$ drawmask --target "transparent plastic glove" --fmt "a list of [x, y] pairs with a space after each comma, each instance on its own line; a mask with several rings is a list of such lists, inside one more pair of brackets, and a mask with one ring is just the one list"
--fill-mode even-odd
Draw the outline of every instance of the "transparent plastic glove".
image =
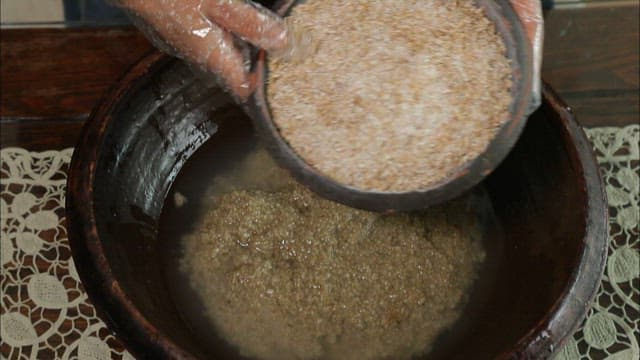
[[510, 0], [513, 6], [520, 19], [523, 24], [531, 43], [533, 60], [533, 109], [537, 108], [540, 104], [541, 100], [541, 73], [543, 42], [543, 33], [544, 23], [542, 9], [542, 5], [540, 0]]
[[[310, 41], [294, 31], [288, 31], [283, 19], [259, 5], [247, 0], [112, 0], [117, 4], [128, 10], [133, 16], [141, 21], [139, 25], [158, 47], [174, 55], [181, 57], [206, 69], [220, 76], [231, 91], [243, 100], [254, 90], [255, 84], [248, 71], [248, 64], [245, 48], [235, 40], [241, 39], [268, 51], [273, 55], [285, 57], [295, 57], [294, 52], [305, 53], [304, 46], [311, 47]], [[540, 72], [542, 56], [543, 24], [541, 4], [539, 0], [510, 0], [526, 29], [533, 49], [534, 67], [533, 87], [534, 105], [538, 106], [540, 102]]]
[[283, 19], [258, 4], [243, 0], [114, 0], [116, 4], [126, 9], [138, 22], [139, 27], [147, 34], [156, 45], [167, 52], [182, 58], [220, 76], [230, 91], [241, 99], [245, 99], [254, 89], [255, 84], [248, 70], [247, 51], [242, 40], [273, 53], [286, 53], [290, 47], [288, 32]]

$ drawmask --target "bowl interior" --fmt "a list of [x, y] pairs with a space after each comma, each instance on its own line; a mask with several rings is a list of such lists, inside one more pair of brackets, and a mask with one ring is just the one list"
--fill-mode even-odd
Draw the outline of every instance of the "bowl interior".
[[[255, 146], [257, 140], [249, 119], [233, 101], [219, 89], [205, 85], [182, 63], [166, 59], [155, 64], [153, 70], [137, 81], [110, 106], [106, 116], [94, 120], [94, 127], [103, 132], [99, 139], [85, 138], [85, 146], [93, 142], [96, 147], [95, 175], [91, 187], [91, 197], [97, 230], [94, 235], [71, 234], [76, 262], [87, 288], [108, 322], [136, 353], [149, 356], [172, 355], [208, 358], [234, 358], [238, 353], [211, 332], [204, 340], [191, 322], [184, 317], [169, 276], [171, 264], [166, 261], [167, 242], [158, 234], [165, 201], [177, 176], [176, 186], [197, 202], [199, 188], [193, 174], [211, 174], [221, 167], [213, 160], [227, 157], [230, 164], [238, 153]], [[557, 306], [573, 286], [582, 258], [589, 211], [587, 188], [578, 151], [566, 126], [569, 119], [559, 111], [552, 94], [545, 90], [545, 100], [541, 108], [533, 114], [520, 140], [506, 160], [481, 185], [488, 195], [489, 209], [495, 213], [497, 219], [490, 232], [502, 235], [503, 240], [495, 266], [496, 276], [486, 295], [487, 302], [465, 315], [467, 327], [458, 329], [456, 339], [444, 343], [433, 356], [444, 358], [492, 358], [498, 355], [524, 353], [534, 341], [554, 349], [567, 333], [545, 334], [550, 317], [574, 327], [584, 312], [556, 315]], [[87, 238], [96, 239], [103, 250], [103, 256], [92, 260], [82, 249]], [[118, 285], [96, 283], [105, 278], [104, 271]], [[73, 224], [77, 223], [73, 205], [70, 216]], [[181, 173], [184, 163], [197, 151]], [[131, 313], [139, 313], [144, 321]]]

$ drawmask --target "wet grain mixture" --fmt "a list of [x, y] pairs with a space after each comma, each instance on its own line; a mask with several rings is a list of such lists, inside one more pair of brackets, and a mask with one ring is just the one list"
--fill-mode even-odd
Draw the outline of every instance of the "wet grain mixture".
[[438, 183], [483, 152], [507, 117], [510, 103], [511, 71], [504, 44], [491, 22], [472, 1], [425, 0], [381, 1], [359, 0], [309, 0], [293, 8], [289, 20], [295, 28], [310, 35], [316, 45], [315, 54], [297, 62], [271, 60], [267, 94], [274, 121], [285, 139], [300, 157], [320, 172], [341, 183], [362, 189], [389, 192], [398, 192], [427, 188]]
[[[260, 172], [245, 189], [233, 188], [228, 181], [215, 181], [213, 186], [226, 192], [213, 197], [214, 204], [196, 224], [196, 231], [184, 237], [181, 267], [206, 310], [205, 316], [214, 324], [218, 332], [246, 356], [261, 359], [406, 359], [429, 350], [437, 337], [457, 320], [468, 301], [469, 292], [485, 256], [479, 225], [467, 197], [420, 213], [385, 215], [353, 209], [318, 197], [294, 182], [277, 168], [263, 151], [247, 159], [241, 167], [254, 170], [259, 163]], [[235, 183], [246, 175], [233, 177]]]

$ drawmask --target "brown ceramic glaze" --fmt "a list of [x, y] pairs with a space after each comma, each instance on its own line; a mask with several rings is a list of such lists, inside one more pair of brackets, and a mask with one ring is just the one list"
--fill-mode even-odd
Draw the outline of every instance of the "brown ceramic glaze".
[[[223, 92], [196, 79], [183, 63], [154, 53], [134, 67], [92, 115], [74, 153], [69, 178], [67, 204], [69, 235], [75, 263], [84, 285], [101, 316], [137, 357], [144, 358], [218, 359], [237, 358], [235, 351], [211, 334], [209, 346], [197, 341], [190, 325], [183, 320], [171, 296], [161, 257], [163, 244], [157, 239], [158, 223], [166, 195], [182, 165], [201, 144], [222, 141], [217, 124], [237, 124], [237, 136], [257, 141], [249, 120], [242, 110]], [[508, 157], [482, 184], [488, 192], [505, 237], [504, 255], [499, 264], [500, 275], [491, 289], [489, 305], [467, 316], [473, 325], [460, 342], [431, 355], [436, 358], [456, 359], [511, 358], [517, 359], [544, 358], [553, 353], [581, 321], [597, 288], [605, 263], [607, 244], [607, 210], [602, 186], [589, 143], [567, 106], [545, 85], [543, 104], [530, 118], [522, 136]]]
[[[415, 210], [446, 201], [459, 195], [477, 184], [495, 169], [510, 151], [518, 138], [532, 109], [532, 59], [526, 35], [517, 15], [508, 0], [493, 1], [479, 0], [476, 2], [484, 9], [487, 16], [493, 21], [507, 48], [507, 56], [511, 61], [513, 84], [511, 94], [514, 99], [510, 108], [510, 117], [505, 122], [485, 151], [473, 160], [463, 165], [449, 177], [427, 189], [407, 192], [383, 192], [358, 189], [335, 181], [317, 171], [296, 154], [281, 135], [272, 119], [266, 96], [266, 80], [268, 73], [266, 52], [260, 50], [255, 67], [259, 86], [253, 94], [247, 107], [247, 111], [254, 121], [254, 126], [263, 139], [275, 159], [299, 181], [323, 197], [354, 207], [375, 211]], [[284, 15], [297, 1], [285, 0], [278, 8], [279, 15]]]

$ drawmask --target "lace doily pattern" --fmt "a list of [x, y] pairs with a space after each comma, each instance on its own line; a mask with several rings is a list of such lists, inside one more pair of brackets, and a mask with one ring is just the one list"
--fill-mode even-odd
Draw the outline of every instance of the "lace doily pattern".
[[0, 324], [2, 338], [1, 353], [3, 359], [133, 359], [97, 316], [82, 286], [72, 260], [65, 226], [64, 207], [66, 174], [73, 149], [59, 151], [31, 152], [17, 148], [0, 149], [0, 196], [1, 286], [2, 290]]
[[[65, 227], [64, 208], [64, 192], [68, 167], [72, 150], [33, 152], [18, 148], [0, 149], [0, 201], [1, 279], [2, 300], [0, 327], [1, 338], [0, 356], [9, 359], [134, 359], [97, 316], [83, 289], [72, 261]], [[640, 127], [635, 125], [623, 128], [596, 128], [587, 130], [598, 157], [610, 205], [610, 235], [609, 258], [600, 289], [584, 323], [559, 353], [554, 360], [603, 359], [628, 360], [640, 358], [639, 336], [640, 302], [640, 242], [639, 238], [640, 168], [639, 153]]]
[[635, 125], [622, 128], [610, 127], [587, 129], [586, 131], [594, 146], [605, 185], [608, 199], [610, 216], [610, 239], [607, 264], [603, 278], [594, 303], [581, 327], [567, 343], [555, 360], [601, 359], [620, 360], [633, 360], [640, 359], [640, 348], [638, 343], [640, 336], [640, 238], [639, 234], [640, 174], [640, 126]]

